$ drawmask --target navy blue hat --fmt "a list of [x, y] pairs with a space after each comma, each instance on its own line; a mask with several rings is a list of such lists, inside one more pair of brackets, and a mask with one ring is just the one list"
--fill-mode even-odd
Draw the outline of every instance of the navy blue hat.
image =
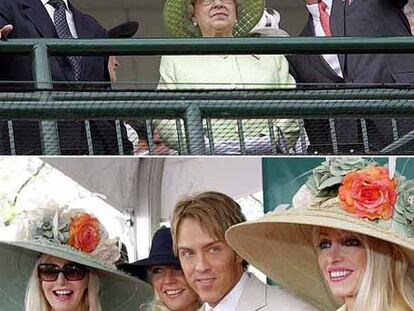
[[146, 268], [150, 266], [157, 265], [180, 266], [180, 263], [178, 259], [174, 254], [173, 249], [172, 237], [170, 228], [163, 227], [157, 230], [153, 237], [150, 252], [148, 258], [142, 259], [130, 264], [122, 264], [117, 267], [136, 276], [142, 279], [146, 277], [145, 276]]
[[111, 38], [130, 38], [135, 35], [139, 27], [139, 26], [138, 22], [134, 21], [129, 21], [118, 25], [112, 28], [108, 31], [108, 37]]

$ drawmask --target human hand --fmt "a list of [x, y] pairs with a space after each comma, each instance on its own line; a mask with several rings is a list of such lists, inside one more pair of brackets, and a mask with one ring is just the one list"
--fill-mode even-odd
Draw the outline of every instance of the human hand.
[[13, 30], [13, 26], [10, 24], [8, 24], [6, 25], [1, 28], [0, 29], [0, 38], [6, 38], [11, 31]]

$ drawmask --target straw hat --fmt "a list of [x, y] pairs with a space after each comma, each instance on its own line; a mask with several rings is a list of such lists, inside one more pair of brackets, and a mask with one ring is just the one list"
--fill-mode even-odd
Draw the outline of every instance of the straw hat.
[[[163, 10], [163, 19], [167, 32], [171, 35], [177, 37], [201, 37], [201, 33], [199, 29], [193, 25], [191, 20], [192, 10], [191, 0], [167, 0]], [[258, 22], [263, 14], [264, 6], [264, 0], [234, 0], [238, 3], [237, 16], [237, 22], [232, 33], [236, 37], [246, 36], [249, 32]]]
[[284, 210], [276, 210], [267, 214], [263, 218], [234, 226], [227, 230], [226, 239], [230, 246], [243, 258], [281, 285], [294, 290], [326, 310], [336, 309], [339, 304], [332, 296], [319, 269], [315, 247], [313, 243], [313, 228], [320, 226], [352, 231], [399, 245], [406, 255], [410, 263], [410, 273], [414, 273], [414, 230], [413, 226], [414, 212], [414, 181], [408, 181], [397, 173], [390, 173], [386, 167], [382, 167], [375, 163], [357, 158], [331, 158], [313, 170], [307, 182], [298, 192], [293, 199], [292, 205]]
[[39, 256], [45, 254], [81, 264], [94, 269], [99, 277], [100, 285], [100, 301], [106, 311], [123, 311], [136, 310], [141, 303], [152, 300], [152, 290], [150, 285], [116, 269], [115, 263], [120, 257], [120, 248], [118, 239], [110, 239], [107, 232], [98, 219], [82, 210], [69, 210], [59, 208], [55, 203], [49, 202], [48, 204], [34, 211], [26, 213], [19, 220], [19, 231], [17, 235], [18, 241], [0, 241], [0, 305], [3, 311], [15, 311], [24, 309], [24, 303], [26, 287]]

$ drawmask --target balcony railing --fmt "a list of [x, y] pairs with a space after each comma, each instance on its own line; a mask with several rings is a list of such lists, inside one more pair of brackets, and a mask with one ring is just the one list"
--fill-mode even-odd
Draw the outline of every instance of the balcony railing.
[[[253, 119], [262, 118], [266, 119], [279, 118], [295, 119], [312, 118], [353, 118], [357, 119], [372, 118], [414, 118], [414, 90], [409, 86], [394, 85], [390, 88], [375, 87], [354, 89], [307, 89], [249, 90], [227, 91], [222, 90], [166, 91], [155, 90], [135, 91], [116, 91], [112, 90], [90, 91], [75, 89], [71, 91], [54, 91], [50, 71], [49, 56], [60, 55], [169, 55], [196, 54], [291, 54], [304, 53], [308, 54], [351, 53], [414, 53], [414, 38], [409, 37], [381, 38], [298, 38], [278, 38], [144, 39], [63, 40], [59, 39], [17, 39], [0, 42], [0, 54], [31, 54], [33, 59], [33, 77], [35, 89], [23, 92], [0, 92], [0, 117], [7, 120], [30, 119], [42, 120], [41, 133], [44, 142], [43, 153], [48, 155], [59, 154], [59, 144], [56, 120], [116, 119], [120, 120], [138, 118], [146, 120], [150, 153], [154, 152], [151, 131], [151, 123], [153, 119], [176, 119], [177, 123], [179, 154], [215, 154], [214, 138], [211, 131], [205, 132], [203, 122], [208, 125], [210, 119], [219, 118]], [[398, 153], [414, 143], [414, 131], [402, 136], [396, 135], [393, 143], [380, 152], [384, 153]], [[240, 132], [239, 136], [240, 154], [246, 154], [246, 148], [241, 123], [238, 123]], [[271, 153], [278, 153], [272, 134], [272, 129], [269, 125]], [[302, 124], [300, 130], [300, 139], [303, 146], [301, 152], [306, 153], [306, 144]], [[370, 153], [368, 136], [364, 135], [364, 152]], [[333, 153], [339, 153], [335, 140], [333, 130]], [[184, 120], [184, 134], [180, 134], [180, 120]], [[89, 153], [93, 154], [92, 143], [88, 139]], [[13, 138], [11, 134], [10, 139], [11, 149], [13, 154]], [[118, 121], [117, 134], [120, 142], [120, 130]], [[123, 153], [122, 144], [119, 143], [119, 153]]]

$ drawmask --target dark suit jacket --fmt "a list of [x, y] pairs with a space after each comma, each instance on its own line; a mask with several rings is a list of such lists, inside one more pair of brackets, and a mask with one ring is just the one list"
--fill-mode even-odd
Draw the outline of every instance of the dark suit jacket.
[[[40, 0], [0, 0], [0, 28], [6, 24], [12, 24], [14, 28], [8, 38], [27, 38], [58, 37], [51, 18]], [[80, 121], [58, 121], [60, 146], [62, 154], [88, 154], [84, 122]], [[13, 129], [16, 148], [18, 154], [41, 154], [39, 128], [39, 123], [35, 121], [13, 121]], [[114, 121], [90, 121], [93, 145], [95, 154], [118, 154], [118, 149]], [[27, 56], [1, 56], [0, 61], [0, 81], [32, 81], [31, 59]], [[77, 32], [79, 38], [91, 39], [107, 37], [106, 30], [92, 17], [82, 13], [69, 4], [72, 12]], [[82, 66], [81, 81], [109, 81], [109, 76], [106, 57], [93, 56], [93, 57], [82, 57]], [[74, 81], [73, 73], [65, 57], [51, 57], [51, 64], [52, 77], [54, 81]], [[10, 154], [8, 132], [6, 124], [2, 122], [1, 133], [0, 154]], [[132, 146], [126, 137], [126, 131], [122, 125], [122, 132], [124, 147], [128, 153], [132, 150]], [[56, 84], [55, 88], [74, 88], [69, 84], [64, 86]], [[15, 83], [8, 86], [15, 90], [20, 87]], [[23, 88], [31, 87], [33, 83], [26, 83]]]
[[[349, 83], [360, 84], [383, 83], [414, 83], [414, 54], [344, 54], [338, 55], [344, 78], [337, 76], [323, 58], [319, 55], [293, 55], [288, 57], [292, 70], [298, 83]], [[332, 36], [378, 37], [397, 36], [411, 36], [410, 27], [402, 9], [408, 0], [353, 0], [350, 5], [347, 0], [333, 0], [330, 19]], [[373, 150], [381, 149], [393, 140], [390, 120], [367, 120], [369, 141]], [[330, 144], [328, 121], [324, 120], [306, 120], [305, 125], [312, 144], [313, 142]], [[361, 140], [361, 133], [356, 121], [351, 122], [343, 120], [336, 125], [336, 130], [339, 143], [352, 144]], [[300, 36], [315, 36], [312, 17], [310, 16]], [[399, 136], [413, 129], [412, 122], [398, 121]]]

